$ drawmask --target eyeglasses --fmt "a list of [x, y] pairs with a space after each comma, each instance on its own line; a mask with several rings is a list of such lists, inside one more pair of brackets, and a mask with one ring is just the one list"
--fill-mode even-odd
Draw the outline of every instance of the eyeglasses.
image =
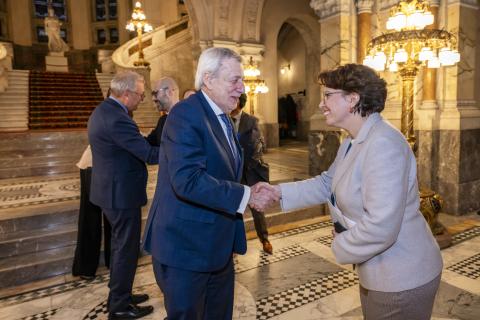
[[327, 101], [330, 96], [336, 94], [340, 93], [344, 93], [344, 91], [340, 90], [341, 91], [336, 91], [324, 92], [323, 95], [323, 100], [326, 101]]
[[135, 91], [132, 91], [128, 90], [133, 93], [134, 93], [138, 96], [139, 96], [142, 101], [145, 97], [145, 93], [144, 92], [140, 93], [139, 93]]
[[[155, 96], [153, 97], [157, 96], [160, 91], [164, 91], [164, 92], [169, 89], [171, 88], [168, 87], [163, 87], [157, 90], [152, 90], [152, 96]], [[174, 91], [178, 89], [179, 88], [174, 88], [176, 87], [170, 89], [173, 91]]]

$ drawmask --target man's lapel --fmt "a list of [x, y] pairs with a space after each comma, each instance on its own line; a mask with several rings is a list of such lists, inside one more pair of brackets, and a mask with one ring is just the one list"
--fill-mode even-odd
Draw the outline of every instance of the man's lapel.
[[[201, 105], [204, 109], [205, 113], [210, 124], [213, 132], [216, 137], [220, 142], [223, 147], [225, 152], [227, 153], [230, 160], [230, 163], [234, 173], [238, 172], [235, 166], [235, 161], [230, 147], [228, 141], [215, 113], [214, 113], [212, 109], [203, 95], [203, 94], [200, 90], [196, 95], [199, 100]], [[235, 140], [238, 147], [238, 141], [235, 136]]]

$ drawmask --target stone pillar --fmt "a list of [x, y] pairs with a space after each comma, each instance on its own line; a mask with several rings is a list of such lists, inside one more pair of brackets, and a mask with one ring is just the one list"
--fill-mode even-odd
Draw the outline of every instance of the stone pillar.
[[[435, 109], [437, 108], [435, 91], [436, 87], [436, 69], [424, 68], [423, 79], [423, 92], [422, 107], [426, 109]], [[430, 0], [430, 9], [434, 17], [434, 22], [432, 25], [425, 27], [428, 29], [437, 29], [439, 16], [438, 16], [440, 0]]]
[[86, 1], [70, 0], [67, 2], [67, 6], [70, 10], [68, 11], [72, 14], [70, 15], [71, 31], [72, 39], [70, 42], [74, 49], [83, 50], [87, 50], [93, 45], [92, 40], [91, 25], [90, 23], [92, 14], [91, 1]]
[[118, 21], [119, 43], [123, 44], [129, 40], [129, 33], [126, 29], [127, 21], [131, 18], [132, 10], [132, 2], [128, 0], [117, 0], [117, 17]]
[[[478, 15], [479, 5], [477, 1], [469, 0], [449, 0], [442, 3], [440, 16], [444, 17], [445, 21], [441, 21], [439, 26], [453, 33], [458, 38], [458, 46], [461, 56], [461, 61], [455, 66], [443, 68], [438, 71], [438, 91], [439, 116], [433, 120], [433, 140], [437, 149], [430, 155], [433, 159], [433, 166], [429, 169], [433, 177], [431, 188], [439, 193], [445, 200], [443, 212], [458, 215], [480, 210], [480, 171], [477, 166], [480, 161], [480, 110], [479, 101], [475, 100], [480, 86], [478, 74], [479, 70], [472, 67], [479, 65], [476, 63], [479, 37], [478, 32]], [[419, 159], [420, 166], [423, 159]]]
[[362, 63], [363, 60], [366, 54], [367, 46], [369, 42], [372, 38], [371, 33], [371, 18], [372, 12], [373, 0], [360, 0], [356, 2], [358, 18], [357, 21], [358, 38], [357, 51], [357, 63]]
[[[417, 176], [421, 187], [427, 186], [430, 187], [436, 183], [436, 172], [432, 169], [438, 166], [438, 158], [432, 155], [438, 153], [438, 127], [434, 124], [438, 122], [439, 112], [436, 95], [437, 79], [437, 70], [423, 67], [422, 96], [422, 100], [419, 104], [416, 111], [418, 135], [418, 148], [417, 155], [418, 172]], [[434, 16], [434, 23], [426, 28], [431, 29], [438, 29], [439, 23], [439, 0], [430, 0], [431, 11]]]
[[[351, 49], [352, 45], [347, 39], [352, 39], [350, 32], [352, 24], [349, 2], [342, 0], [311, 0], [310, 5], [319, 18], [320, 28], [320, 71], [331, 69], [339, 65], [351, 62], [353, 54]], [[312, 176], [318, 174], [327, 169], [333, 161], [341, 141], [342, 135], [341, 130], [330, 126], [326, 125], [324, 116], [319, 108], [310, 119], [309, 146], [309, 172]]]
[[11, 39], [14, 44], [24, 46], [31, 46], [32, 44], [34, 35], [33, 34], [31, 11], [32, 1], [28, 0], [9, 0], [8, 7], [10, 11], [9, 13], [10, 17], [9, 25], [9, 29], [11, 33]]

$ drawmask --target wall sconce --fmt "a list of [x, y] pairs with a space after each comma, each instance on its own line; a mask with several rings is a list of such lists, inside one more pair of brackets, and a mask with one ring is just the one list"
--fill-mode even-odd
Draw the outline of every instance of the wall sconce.
[[280, 72], [282, 75], [289, 71], [290, 71], [290, 64], [288, 64], [281, 66], [280, 71]]

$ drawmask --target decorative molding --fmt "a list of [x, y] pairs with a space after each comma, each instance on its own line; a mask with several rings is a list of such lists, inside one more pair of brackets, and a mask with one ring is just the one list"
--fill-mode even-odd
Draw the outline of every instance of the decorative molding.
[[246, 36], [247, 40], [251, 40], [254, 41], [258, 40], [257, 37], [257, 25], [259, 5], [259, 0], [248, 0], [246, 4], [246, 10], [245, 8], [246, 18]]
[[336, 15], [342, 13], [349, 13], [350, 9], [350, 2], [345, 0], [310, 0], [310, 6], [315, 12], [318, 17], [322, 20]]
[[229, 36], [229, 27], [230, 1], [226, 0], [228, 1], [220, 1], [218, 2], [217, 13], [216, 26], [217, 24], [217, 32], [216, 37], [221, 38], [227, 39]]
[[478, 0], [447, 0], [447, 2], [448, 6], [453, 5], [458, 5], [476, 10], [478, 10], [480, 7]]
[[440, 5], [440, 0], [429, 0], [430, 6], [431, 7], [439, 7]]
[[357, 14], [368, 13], [372, 13], [372, 9], [374, 2], [373, 0], [357, 0], [356, 3], [357, 10]]
[[396, 5], [401, 1], [399, 0], [377, 0], [377, 4], [381, 9], [382, 11], [390, 8]]

